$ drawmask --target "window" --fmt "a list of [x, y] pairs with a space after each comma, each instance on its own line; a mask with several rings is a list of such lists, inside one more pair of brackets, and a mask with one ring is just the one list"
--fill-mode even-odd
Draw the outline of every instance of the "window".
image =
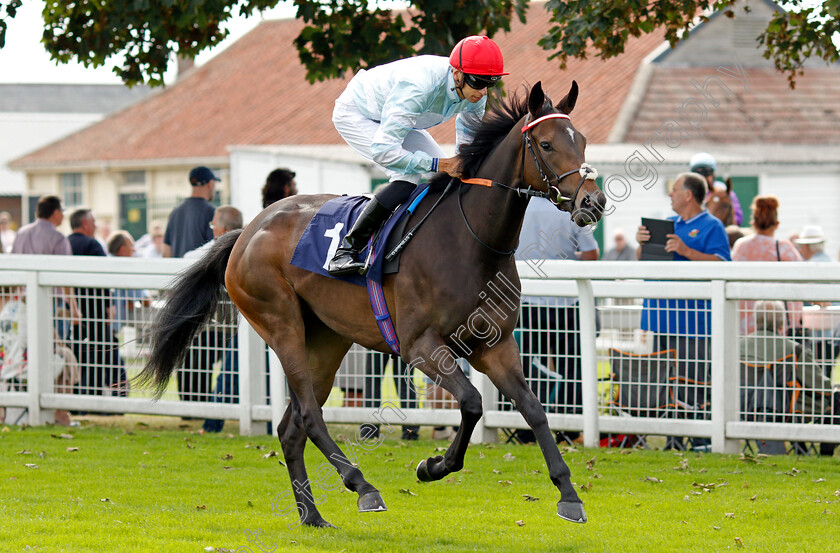
[[82, 205], [83, 201], [82, 194], [82, 173], [63, 173], [61, 176], [61, 191], [63, 207], [66, 208]]
[[146, 181], [146, 172], [141, 170], [142, 171], [128, 171], [124, 172], [125, 185], [145, 185]]

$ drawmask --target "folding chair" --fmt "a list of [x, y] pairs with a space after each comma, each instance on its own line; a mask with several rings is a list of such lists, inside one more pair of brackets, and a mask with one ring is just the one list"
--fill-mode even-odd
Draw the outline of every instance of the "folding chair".
[[[608, 354], [610, 359], [613, 396], [609, 406], [616, 415], [624, 417], [646, 417], [659, 418], [667, 415], [669, 411], [677, 408], [673, 388], [673, 376], [676, 350], [671, 349], [645, 354], [628, 353], [611, 347]], [[640, 435], [635, 438], [606, 435], [607, 444], [622, 447], [647, 447], [646, 436]]]
[[[742, 420], [758, 422], [780, 422], [791, 421], [796, 412], [796, 405], [802, 391], [802, 386], [793, 377], [793, 368], [796, 362], [796, 355], [791, 354], [766, 364], [756, 364], [740, 361], [741, 379], [741, 400]], [[786, 449], [784, 441], [757, 440], [757, 451], [764, 454], [781, 455], [791, 452], [798, 454], [806, 454], [815, 449], [813, 445], [809, 446], [803, 442], [791, 442], [791, 449]], [[748, 440], [744, 447], [744, 451], [754, 451]]]

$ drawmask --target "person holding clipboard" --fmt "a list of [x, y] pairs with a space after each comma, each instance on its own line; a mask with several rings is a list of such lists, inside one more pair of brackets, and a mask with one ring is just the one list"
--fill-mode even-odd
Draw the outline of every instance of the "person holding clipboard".
[[[707, 190], [706, 182], [701, 176], [694, 173], [683, 173], [678, 176], [670, 193], [672, 209], [677, 215], [664, 220], [643, 218], [636, 236], [639, 246], [637, 253], [638, 259], [691, 261], [731, 261], [728, 238], [723, 224], [701, 206]], [[644, 223], [651, 224], [650, 230]], [[702, 194], [699, 200], [697, 194]]]
[[[709, 362], [711, 313], [709, 300], [646, 299], [644, 303], [640, 328], [654, 333], [654, 351], [676, 349], [677, 396], [681, 417], [706, 420], [710, 416], [709, 399], [710, 366]], [[708, 190], [704, 177], [694, 173], [683, 173], [678, 176], [670, 193], [671, 205], [676, 215], [664, 220], [644, 219], [636, 234], [636, 239], [640, 245], [636, 252], [639, 259], [671, 259], [675, 261], [731, 261], [729, 241], [723, 224], [702, 207], [702, 203]], [[694, 438], [691, 447], [699, 451], [709, 450], [708, 440]], [[683, 449], [683, 438], [669, 438], [666, 447]]]

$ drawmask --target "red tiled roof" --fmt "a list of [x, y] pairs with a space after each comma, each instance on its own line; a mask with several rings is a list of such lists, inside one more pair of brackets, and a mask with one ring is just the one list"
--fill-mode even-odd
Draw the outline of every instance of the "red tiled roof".
[[[13, 166], [32, 167], [71, 163], [215, 157], [226, 157], [228, 145], [307, 144], [342, 144], [342, 140], [333, 127], [331, 117], [333, 103], [346, 86], [346, 80], [338, 79], [309, 84], [292, 42], [302, 27], [300, 20], [277, 20], [263, 23], [203, 66], [185, 75], [176, 83], [140, 102], [74, 134], [14, 161]], [[641, 61], [663, 41], [659, 33], [629, 39], [626, 53], [620, 57], [605, 61], [592, 57], [587, 60], [572, 60], [565, 71], [559, 71], [557, 61], [546, 61], [547, 55], [536, 43], [549, 28], [549, 19], [543, 3], [532, 3], [527, 24], [513, 23], [511, 32], [497, 37], [511, 75], [504, 79], [509, 93], [523, 84], [542, 80], [544, 89], [556, 102], [567, 92], [574, 78], [580, 86], [580, 94], [574, 114], [575, 126], [586, 135], [590, 143], [604, 142], [622, 105]], [[433, 130], [433, 136], [442, 143], [454, 142], [454, 125], [451, 121]]]
[[715, 67], [656, 67], [644, 97], [624, 139], [625, 142], [646, 142], [659, 126], [669, 120], [674, 120], [690, 129], [679, 116], [678, 109], [690, 98], [702, 98], [691, 84], [691, 79], [702, 83], [707, 77], [716, 76], [731, 89], [731, 95], [714, 86], [708, 88], [720, 103], [717, 108], [708, 103], [702, 127], [705, 131], [705, 137], [694, 131], [683, 137], [685, 141], [732, 143], [781, 143], [840, 144], [840, 71], [836, 68], [808, 68], [802, 76], [798, 76], [795, 90], [790, 89], [785, 76], [771, 68], [744, 68], [748, 89], [734, 78], [719, 73]]

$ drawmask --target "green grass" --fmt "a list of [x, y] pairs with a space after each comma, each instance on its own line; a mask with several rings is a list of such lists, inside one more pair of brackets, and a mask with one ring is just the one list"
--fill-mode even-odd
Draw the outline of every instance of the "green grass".
[[[358, 514], [355, 493], [314, 490], [316, 496], [323, 494], [321, 514], [340, 529], [287, 528], [296, 518], [273, 515], [272, 501], [280, 512], [289, 502], [289, 478], [278, 457], [264, 457], [280, 446], [274, 438], [198, 434], [198, 420], [182, 426], [178, 419], [143, 417], [90, 418], [97, 422], [69, 430], [72, 439], [60, 437], [68, 429], [0, 427], [0, 551], [136, 552], [269, 551], [404, 551], [453, 552], [457, 551], [674, 552], [760, 551], [824, 553], [835, 549], [840, 517], [840, 465], [837, 458], [770, 457], [749, 461], [738, 455], [697, 454], [634, 450], [571, 450], [565, 454], [590, 519], [586, 525], [568, 523], [555, 516], [558, 493], [550, 484], [539, 448], [532, 446], [480, 445], [469, 447], [465, 470], [440, 482], [421, 485], [413, 474], [416, 464], [443, 444], [429, 440], [406, 443], [390, 438], [370, 452], [359, 451], [359, 465], [368, 479], [381, 490], [389, 512]], [[310, 443], [306, 452], [311, 479], [325, 460]], [[334, 436], [351, 439], [352, 427], [335, 427]], [[248, 539], [256, 534], [264, 545]], [[525, 501], [526, 494], [539, 500]]]

